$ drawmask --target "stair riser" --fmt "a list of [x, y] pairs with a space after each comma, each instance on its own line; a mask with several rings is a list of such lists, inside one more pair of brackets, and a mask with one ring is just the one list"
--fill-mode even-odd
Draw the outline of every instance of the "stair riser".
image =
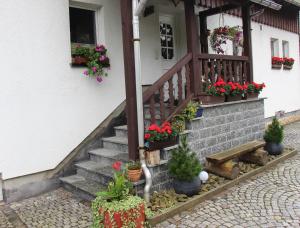
[[116, 136], [121, 137], [129, 138], [128, 137], [128, 132], [126, 128], [126, 130], [122, 129], [115, 129], [115, 132]]
[[126, 152], [128, 152], [128, 145], [124, 144], [122, 144], [111, 142], [103, 141], [103, 148], [109, 149], [117, 151]]
[[89, 180], [94, 181], [100, 183], [104, 185], [108, 185], [108, 183], [113, 179], [110, 177], [108, 177], [99, 173], [92, 172], [79, 167], [77, 169], [77, 174]]
[[66, 189], [74, 194], [80, 198], [83, 199], [87, 201], [91, 201], [95, 199], [95, 196], [94, 195], [90, 193], [77, 188], [71, 184], [63, 182], [62, 181], [62, 186]]

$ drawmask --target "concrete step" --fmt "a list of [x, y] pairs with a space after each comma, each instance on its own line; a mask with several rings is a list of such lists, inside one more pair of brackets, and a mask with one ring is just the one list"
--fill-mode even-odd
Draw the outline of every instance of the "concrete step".
[[101, 184], [87, 179], [79, 175], [72, 175], [74, 176], [69, 176], [60, 178], [61, 181], [64, 187], [68, 190], [74, 193], [79, 197], [86, 200], [90, 201], [94, 199], [95, 198], [98, 191], [102, 191], [106, 189], [106, 187], [105, 186]]
[[86, 179], [97, 182], [101, 184], [106, 185], [112, 180], [114, 171], [111, 166], [105, 165], [101, 165], [103, 164], [94, 161], [88, 160], [83, 162], [82, 162], [75, 164], [75, 165], [77, 169], [77, 174], [84, 177]]
[[117, 151], [112, 150], [103, 148], [98, 148], [100, 149], [96, 149], [89, 152], [90, 158], [90, 160], [94, 161], [104, 166], [109, 166], [113, 164], [114, 162], [119, 161], [123, 162], [125, 163], [129, 161], [128, 154], [128, 153]]
[[128, 152], [128, 138], [124, 137], [121, 137], [115, 136], [113, 137], [104, 138], [102, 139], [103, 143], [103, 148], [113, 150], [115, 151]]
[[118, 126], [114, 127], [115, 133], [117, 137], [126, 137], [127, 139], [128, 135], [128, 132], [127, 125], [122, 125], [124, 126]]

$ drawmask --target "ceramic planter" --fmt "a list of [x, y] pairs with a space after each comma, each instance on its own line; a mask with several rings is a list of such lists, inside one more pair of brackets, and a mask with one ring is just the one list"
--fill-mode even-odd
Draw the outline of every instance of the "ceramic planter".
[[199, 107], [196, 113], [196, 118], [202, 117], [204, 109], [201, 107]]
[[270, 155], [280, 155], [283, 151], [284, 148], [282, 144], [281, 143], [277, 144], [278, 143], [267, 142], [264, 148]]
[[201, 186], [201, 182], [198, 176], [191, 181], [190, 182], [186, 181], [182, 181], [174, 179], [173, 182], [173, 187], [176, 193], [179, 194], [184, 194], [190, 197], [199, 193]]
[[103, 224], [99, 224], [99, 227], [103, 227], [100, 225], [103, 225], [108, 228], [112, 227], [116, 228], [129, 227], [143, 228], [144, 227], [145, 217], [145, 207], [143, 203], [139, 205], [131, 208], [125, 211], [124, 210], [120, 211], [103, 211], [101, 207], [98, 212], [103, 215]]
[[292, 66], [284, 65], [283, 64], [283, 69], [287, 70], [291, 70], [293, 68], [293, 64]]
[[226, 96], [226, 102], [229, 102], [238, 101], [242, 100], [242, 96], [240, 93], [239, 95], [233, 96]]
[[127, 173], [128, 179], [132, 182], [136, 182], [140, 180], [142, 173], [142, 169], [137, 169], [139, 170], [128, 170]]
[[281, 69], [282, 67], [282, 65], [280, 64], [272, 64], [272, 69]]
[[215, 104], [222, 103], [225, 101], [225, 97], [223, 96], [218, 96], [206, 95], [202, 95], [199, 97], [199, 101], [202, 102], [203, 105]]
[[167, 141], [161, 141], [149, 142], [148, 149], [149, 151], [153, 151], [162, 149], [168, 147], [173, 146], [177, 144], [177, 138], [172, 138]]

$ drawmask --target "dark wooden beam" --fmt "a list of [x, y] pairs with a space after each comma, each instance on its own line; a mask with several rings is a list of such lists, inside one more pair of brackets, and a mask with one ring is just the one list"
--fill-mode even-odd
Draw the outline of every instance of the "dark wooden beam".
[[246, 4], [242, 6], [242, 15], [243, 29], [244, 49], [244, 55], [247, 56], [248, 56], [249, 60], [248, 59], [247, 75], [247, 79], [249, 82], [253, 82], [253, 64], [252, 47], [251, 24], [250, 5], [251, 4]]
[[197, 18], [194, 9], [194, 0], [184, 0], [185, 13], [186, 27], [187, 43], [187, 47], [188, 53], [192, 53], [192, 60], [190, 65], [191, 85], [191, 92], [195, 95], [199, 94], [201, 80], [200, 79], [200, 69], [199, 62], [197, 58], [198, 55], [200, 51], [199, 42], [197, 23]]
[[132, 15], [132, 0], [120, 0], [121, 8], [122, 29], [123, 41], [124, 66], [125, 76], [126, 98], [126, 108], [128, 131], [128, 148], [129, 158], [132, 160], [138, 160], [138, 130], [137, 119], [136, 96], [135, 64], [134, 53], [133, 38]]
[[201, 53], [208, 53], [208, 38], [207, 21], [207, 17], [205, 16], [200, 16], [199, 14], [199, 20], [200, 24], [199, 22], [200, 28], [200, 39], [201, 49]]
[[209, 9], [204, 11], [199, 12], [199, 16], [202, 17], [206, 17], [221, 13], [234, 9], [241, 7], [241, 5], [239, 4], [226, 4], [228, 5], [221, 6], [214, 8]]

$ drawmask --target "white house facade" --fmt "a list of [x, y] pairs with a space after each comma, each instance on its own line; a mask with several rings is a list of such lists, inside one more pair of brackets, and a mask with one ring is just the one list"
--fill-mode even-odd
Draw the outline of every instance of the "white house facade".
[[[0, 114], [1, 137], [0, 144], [0, 170], [4, 184], [4, 188], [13, 189], [29, 183], [46, 179], [49, 172], [54, 169], [120, 105], [125, 99], [124, 65], [120, 0], [27, 0], [21, 1], [12, 0], [0, 2], [0, 24], [1, 36], [0, 47], [1, 51], [0, 104], [2, 108]], [[265, 118], [273, 116], [279, 111], [290, 113], [300, 112], [300, 102], [299, 33], [252, 21], [253, 81], [266, 84], [266, 88], [260, 96], [265, 98]], [[140, 18], [142, 77], [143, 86], [150, 86], [187, 54], [184, 4], [181, 2], [176, 8], [170, 0], [148, 0], [150, 14]], [[72, 43], [70, 37], [70, 8], [77, 8], [94, 12], [95, 43], [102, 44], [107, 48], [111, 66], [101, 83], [83, 74], [85, 68], [72, 66], [71, 51]], [[224, 13], [208, 17], [207, 26], [211, 30], [220, 26], [220, 17], [223, 25], [233, 26], [242, 25], [242, 18]], [[271, 41], [277, 41], [275, 49], [279, 57], [295, 58], [295, 63], [292, 70], [273, 69], [271, 64], [272, 52]], [[167, 39], [173, 39], [166, 47], [162, 47], [160, 29], [161, 24], [169, 25], [173, 31]], [[195, 7], [195, 13], [207, 9], [203, 7]], [[168, 58], [163, 57], [162, 51], [168, 52]], [[209, 53], [214, 54], [210, 47]]]

